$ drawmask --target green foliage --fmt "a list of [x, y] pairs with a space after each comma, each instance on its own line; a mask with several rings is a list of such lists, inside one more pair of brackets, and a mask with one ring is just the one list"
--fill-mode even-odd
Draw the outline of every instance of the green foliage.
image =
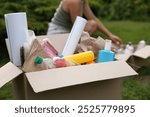
[[141, 21], [145, 20], [149, 21], [150, 19], [150, 0], [113, 0], [115, 1], [111, 0], [98, 0], [94, 1], [90, 1], [90, 5], [95, 14], [99, 17], [100, 17], [111, 20], [141, 20]]
[[143, 81], [147, 78], [140, 79], [134, 78], [130, 78], [126, 80], [125, 80], [123, 84], [124, 86], [123, 91], [122, 95], [123, 93], [123, 99], [134, 100], [149, 100], [150, 98], [150, 91], [149, 93], [150, 87], [150, 83], [149, 79], [148, 81]]
[[101, 9], [103, 5], [101, 0], [91, 0], [90, 2], [89, 0], [90, 7], [95, 15], [98, 16], [99, 16], [99, 14], [101, 11]]
[[59, 0], [51, 1], [53, 0], [43, 0], [45, 1], [37, 0], [25, 0], [21, 3], [25, 6], [28, 18], [28, 22], [29, 28], [34, 30], [37, 35], [46, 34], [47, 29], [48, 27], [48, 23], [51, 19], [52, 18], [57, 7], [59, 3]]
[[132, 0], [122, 0], [124, 1], [120, 0], [117, 0], [113, 3], [112, 4], [110, 8], [111, 9], [110, 12], [111, 10], [109, 18], [112, 19], [118, 20], [127, 19], [131, 17], [132, 17], [134, 9], [134, 5]]
[[[0, 89], [0, 100], [5, 100], [8, 99], [6, 100], [10, 99], [14, 99], [12, 98], [13, 96], [12, 86], [11, 83], [7, 83], [5, 86]], [[7, 89], [7, 90], [6, 91], [6, 89]]]

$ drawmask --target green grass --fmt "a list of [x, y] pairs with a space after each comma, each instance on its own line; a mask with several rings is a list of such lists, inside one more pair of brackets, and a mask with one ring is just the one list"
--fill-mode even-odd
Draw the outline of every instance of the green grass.
[[146, 77], [140, 76], [142, 77], [137, 77], [133, 78], [133, 76], [131, 79], [131, 77], [125, 80], [124, 80], [123, 84], [124, 88], [123, 86], [123, 91], [122, 95], [123, 99], [130, 100], [149, 100], [150, 98], [150, 77]]
[[[149, 34], [150, 26], [150, 22], [142, 22], [124, 21], [115, 21], [111, 22], [104, 22], [104, 23], [113, 33], [118, 35], [123, 41], [124, 43], [128, 43], [128, 41], [134, 42], [133, 43], [133, 44], [137, 44], [141, 39], [145, 39], [145, 40], [149, 45], [150, 43], [150, 32]], [[138, 70], [139, 76], [135, 77], [131, 77], [125, 80], [124, 79], [123, 85], [123, 89], [122, 98], [125, 99], [136, 99], [134, 100], [140, 99], [138, 100], [150, 99], [150, 67], [144, 67]]]
[[[148, 43], [150, 43], [150, 32], [149, 34], [150, 26], [150, 22], [143, 22], [127, 21], [102, 21], [109, 30], [113, 33], [120, 37], [124, 43], [127, 43], [129, 41], [133, 42], [135, 44], [139, 42], [139, 40], [144, 39], [146, 39], [144, 40]], [[98, 32], [94, 35], [99, 35], [100, 33]], [[101, 35], [105, 37], [102, 33]]]
[[13, 95], [12, 91], [13, 93], [12, 88], [11, 82], [9, 83], [8, 83], [0, 89], [0, 100], [5, 100], [3, 99], [8, 100], [13, 99]]
[[150, 43], [149, 38], [150, 40], [150, 32], [149, 34], [150, 26], [150, 22], [139, 22], [127, 21], [123, 22], [125, 21], [117, 21], [115, 22], [106, 22], [106, 23], [104, 22], [109, 29], [115, 34], [116, 34], [122, 39], [124, 43], [128, 43], [126, 42], [130, 41], [134, 43], [138, 43], [140, 41], [138, 40], [144, 39], [149, 43]]
[[[124, 21], [105, 21], [103, 22], [110, 31], [117, 35], [122, 39], [124, 43], [128, 43], [126, 42], [131, 41], [135, 44], [137, 44], [141, 39], [145, 39], [148, 44], [150, 44], [150, 32], [149, 34], [150, 28], [150, 22], [142, 22]], [[146, 67], [142, 68], [138, 71], [140, 75], [137, 77], [130, 77], [124, 80], [123, 84], [123, 88], [122, 99], [150, 99], [150, 67]], [[12, 91], [11, 83], [8, 83], [7, 85], [0, 89], [0, 99], [12, 99]], [[0, 62], [0, 66], [1, 66], [8, 62], [8, 57], [2, 57]], [[98, 32], [97, 34], [99, 34]]]
[[8, 56], [4, 55], [5, 56], [1, 55], [0, 56], [1, 56], [0, 59], [1, 60], [0, 63], [0, 67], [1, 67], [8, 62], [9, 62], [9, 60]]

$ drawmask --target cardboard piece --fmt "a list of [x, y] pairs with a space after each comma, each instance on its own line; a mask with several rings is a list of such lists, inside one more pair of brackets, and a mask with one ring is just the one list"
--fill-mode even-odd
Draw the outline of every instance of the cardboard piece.
[[[18, 99], [121, 99], [121, 81], [120, 77], [124, 77], [133, 75], [137, 75], [137, 74], [126, 62], [122, 61], [112, 61], [114, 62], [97, 63], [95, 64], [76, 66], [62, 68], [52, 69], [40, 71], [35, 72], [25, 73], [26, 78], [24, 77], [17, 81], [16, 82], [16, 78], [13, 83], [15, 86], [15, 94], [18, 95]], [[23, 72], [22, 71], [14, 65], [11, 62], [0, 68], [0, 86], [2, 86], [9, 81], [13, 79]], [[67, 39], [68, 34], [57, 34], [59, 35], [43, 36], [39, 36], [38, 39], [40, 39], [46, 37], [50, 39], [51, 43], [56, 49], [59, 53], [61, 53], [65, 45], [65, 43]], [[25, 93], [20, 94], [20, 90], [21, 90]], [[22, 86], [19, 85], [21, 82]], [[19, 89], [22, 88], [24, 89]]]
[[126, 61], [132, 56], [129, 54], [116, 54], [115, 57], [117, 60], [122, 61]]
[[133, 54], [116, 54], [115, 58], [118, 60], [127, 61], [131, 56], [135, 56], [143, 59], [148, 59], [146, 58], [150, 57], [150, 46], [148, 45], [143, 48], [134, 52]]
[[146, 45], [148, 46], [146, 46], [143, 48], [139, 50], [135, 51], [136, 52], [132, 55], [145, 59], [147, 59], [149, 56], [150, 58], [150, 46]]
[[145, 47], [135, 51], [133, 54], [116, 54], [115, 58], [118, 60], [122, 61], [126, 61], [134, 70], [138, 70], [140, 68], [144, 66], [149, 66], [150, 65], [148, 61], [148, 59], [150, 56], [150, 46], [148, 45], [145, 46]]
[[22, 73], [22, 70], [21, 70], [15, 66], [15, 65], [10, 62], [8, 63], [2, 67], [0, 69], [0, 88], [7, 83]]
[[111, 100], [118, 99], [122, 99], [122, 82], [124, 78], [115, 78], [117, 79], [112, 79], [99, 81], [87, 83], [65, 87], [51, 90], [44, 91], [39, 93], [35, 93], [32, 88], [30, 84], [29, 84], [27, 80], [26, 81], [26, 88], [25, 93], [26, 91], [25, 99], [31, 100], [39, 100], [43, 99], [53, 100], [92, 100], [98, 100], [103, 99], [107, 100], [107, 99]]

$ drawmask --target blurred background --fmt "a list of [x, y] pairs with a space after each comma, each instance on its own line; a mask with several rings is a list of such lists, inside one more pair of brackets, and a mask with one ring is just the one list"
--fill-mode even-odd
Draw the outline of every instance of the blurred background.
[[[120, 37], [123, 41], [124, 44], [128, 43], [130, 40], [133, 44], [137, 44], [140, 40], [144, 39], [147, 43], [148, 44], [150, 44], [150, 0], [89, 0], [91, 9], [92, 9], [94, 13], [98, 18], [102, 20], [102, 21], [109, 30]], [[19, 12], [25, 12], [27, 13], [28, 25], [29, 29], [35, 30], [34, 31], [36, 35], [45, 35], [47, 31], [48, 25], [60, 1], [61, 0], [0, 0], [0, 67], [7, 63], [9, 60], [5, 42], [5, 38], [7, 38], [5, 23], [4, 18], [4, 14], [8, 13]], [[122, 99], [144, 99], [150, 99], [150, 67], [144, 67], [138, 70], [139, 76], [134, 77], [130, 77], [124, 80], [123, 83]], [[12, 88], [11, 82], [6, 85], [0, 89], [0, 99], [13, 99]], [[99, 35], [105, 38], [104, 35], [103, 35], [98, 32], [93, 35], [95, 37]]]

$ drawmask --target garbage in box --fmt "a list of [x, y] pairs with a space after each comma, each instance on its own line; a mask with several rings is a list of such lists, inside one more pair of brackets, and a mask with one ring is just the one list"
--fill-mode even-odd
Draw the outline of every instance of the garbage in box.
[[93, 52], [91, 51], [85, 51], [87, 52], [83, 52], [76, 54], [68, 56], [63, 57], [68, 60], [71, 60], [79, 64], [81, 64], [92, 61], [95, 59], [95, 56]]
[[[15, 78], [20, 74], [24, 74], [28, 81], [24, 83], [25, 89], [25, 99], [38, 99], [48, 97], [48, 99], [52, 99], [51, 97], [55, 97], [54, 99], [76, 99], [71, 95], [70, 91], [64, 92], [67, 91], [63, 88], [65, 87], [69, 90], [70, 88], [76, 92], [73, 93], [77, 94], [78, 99], [82, 99], [79, 97], [85, 98], [83, 99], [88, 99], [87, 95], [90, 93], [94, 93], [94, 90], [98, 89], [103, 92], [96, 94], [92, 95], [91, 99], [99, 99], [103, 96], [105, 99], [112, 98], [120, 99], [120, 89], [119, 88], [115, 88], [116, 86], [120, 87], [120, 84], [117, 84], [117, 80], [112, 81], [112, 79], [134, 75], [138, 75], [126, 62], [122, 61], [114, 61], [102, 63], [78, 65], [78, 64], [83, 63], [79, 58], [84, 58], [84, 59], [86, 64], [86, 62], [90, 62], [94, 60], [94, 55], [100, 47], [98, 45], [100, 44], [93, 43], [97, 40], [93, 39], [92, 38], [92, 42], [89, 48], [84, 48], [83, 43], [81, 44], [80, 49], [84, 52], [79, 54], [74, 54], [75, 49], [73, 48], [68, 54], [68, 48], [70, 48], [69, 41], [66, 39], [71, 39], [72, 33], [69, 34], [60, 34], [48, 36], [38, 36], [33, 42], [30, 51], [26, 56], [25, 61], [23, 68], [24, 72], [19, 68], [17, 66], [10, 62], [2, 67], [0, 70], [0, 87], [1, 87], [11, 80]], [[35, 63], [42, 63], [44, 60], [44, 58], [51, 58], [54, 60], [58, 60], [54, 58], [58, 55], [63, 55], [63, 59], [74, 61], [77, 65], [77, 66], [74, 66], [58, 68], [50, 69], [30, 69], [30, 67], [35, 65]], [[63, 96], [62, 97], [50, 91], [58, 91], [59, 88]], [[89, 85], [88, 91], [85, 91], [85, 84]], [[82, 18], [84, 24], [81, 31], [83, 31], [86, 21]], [[118, 96], [119, 92], [119, 97], [114, 96], [115, 95], [110, 95], [110, 91]], [[29, 84], [33, 88], [34, 92], [29, 88], [28, 89]], [[86, 51], [91, 48], [94, 50], [94, 53], [91, 51]], [[99, 37], [98, 42], [103, 42]], [[89, 57], [85, 58], [83, 56], [84, 55], [88, 55]], [[58, 67], [62, 61], [62, 60], [58, 62]], [[36, 60], [35, 61], [36, 57], [40, 57], [40, 59]], [[99, 84], [94, 86], [90, 83]], [[46, 38], [46, 42], [41, 41]], [[79, 28], [77, 25], [73, 28]], [[110, 80], [113, 84], [108, 83]], [[82, 43], [86, 40], [81, 40]], [[37, 48], [34, 51], [33, 47]], [[105, 86], [101, 87], [102, 83]], [[35, 57], [31, 57], [32, 54]], [[26, 62], [30, 62], [27, 65]], [[73, 86], [77, 86], [74, 89]], [[82, 92], [79, 95], [78, 92]], [[77, 38], [77, 43], [79, 40]], [[95, 44], [96, 46], [98, 48], [95, 48]], [[17, 90], [19, 93], [19, 88]], [[80, 38], [80, 35], [77, 37]]]
[[[47, 70], [39, 71], [34, 72], [26, 73], [25, 74], [29, 82], [33, 89], [36, 93], [48, 90], [59, 89], [57, 88], [67, 87], [75, 85], [83, 84], [97, 81], [108, 80], [122, 77], [134, 75], [138, 75], [137, 74], [126, 62], [120, 61], [111, 61], [113, 62], [100, 63], [85, 65], [69, 67], [55, 69], [51, 69]], [[68, 36], [68, 34], [57, 34], [59, 35], [46, 36], [42, 36], [36, 37], [40, 39], [45, 37], [49, 39], [58, 52], [59, 53], [61, 53], [63, 49]], [[18, 70], [20, 68], [15, 67], [15, 65], [12, 66], [16, 68], [15, 69], [10, 67], [13, 65], [10, 62], [9, 64], [5, 66], [0, 69], [0, 76], [4, 76], [5, 74], [5, 77], [0, 77], [2, 79], [7, 79], [7, 77], [12, 79], [18, 75], [20, 74], [20, 69], [18, 73]], [[17, 72], [15, 75], [6, 73], [8, 68], [9, 69], [14, 72]], [[4, 81], [0, 80], [1, 87], [2, 86], [9, 81]]]

